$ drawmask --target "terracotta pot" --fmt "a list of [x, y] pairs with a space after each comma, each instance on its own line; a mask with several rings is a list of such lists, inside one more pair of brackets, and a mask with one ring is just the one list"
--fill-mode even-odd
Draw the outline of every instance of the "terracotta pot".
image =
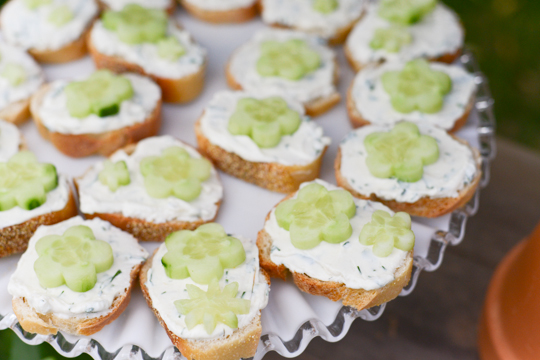
[[531, 235], [512, 249], [498, 266], [491, 281], [486, 298], [480, 324], [478, 344], [481, 360], [540, 360], [540, 223]]

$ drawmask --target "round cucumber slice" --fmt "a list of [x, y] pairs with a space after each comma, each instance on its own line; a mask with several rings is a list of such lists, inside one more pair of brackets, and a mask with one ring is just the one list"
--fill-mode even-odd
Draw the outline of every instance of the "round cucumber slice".
[[195, 178], [189, 178], [187, 179], [183, 179], [176, 183], [173, 188], [173, 192], [176, 197], [180, 199], [188, 202], [192, 201], [197, 198], [200, 194], [202, 189], [201, 184], [199, 180]]
[[277, 146], [281, 140], [281, 132], [280, 123], [273, 121], [275, 122], [255, 122], [252, 128], [252, 138], [255, 143], [261, 148], [271, 148]]
[[68, 267], [63, 273], [64, 279], [68, 287], [72, 290], [76, 292], [85, 292], [93, 288], [97, 281], [97, 276], [95, 268], [91, 263], [85, 262], [87, 263], [81, 263]]

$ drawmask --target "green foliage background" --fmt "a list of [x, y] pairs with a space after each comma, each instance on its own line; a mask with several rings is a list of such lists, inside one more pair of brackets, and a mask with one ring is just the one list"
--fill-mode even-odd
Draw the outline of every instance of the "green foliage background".
[[[467, 32], [466, 39], [467, 46], [473, 50], [483, 71], [489, 79], [492, 92], [496, 102], [495, 112], [498, 126], [497, 134], [540, 151], [540, 1], [536, 0], [443, 0], [460, 15]], [[59, 360], [64, 358], [57, 355], [54, 349], [47, 344], [36, 346], [28, 346], [18, 339], [10, 330], [0, 331], [0, 359], [13, 360]], [[76, 358], [82, 360], [91, 360], [87, 354]], [[6, 0], [0, 0], [1, 6]]]

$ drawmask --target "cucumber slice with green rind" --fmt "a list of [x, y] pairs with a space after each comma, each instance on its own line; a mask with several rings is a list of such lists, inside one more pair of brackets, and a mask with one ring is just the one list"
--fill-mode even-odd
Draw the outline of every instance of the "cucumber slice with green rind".
[[259, 74], [264, 77], [280, 77], [292, 81], [296, 81], [301, 79], [318, 68], [321, 63], [320, 55], [308, 45], [305, 41], [297, 39], [292, 39], [284, 42], [272, 41], [266, 41], [260, 44], [261, 55], [257, 61], [256, 65], [256, 69]]
[[424, 18], [428, 14], [433, 11], [437, 3], [437, 0], [382, 0], [379, 5], [378, 15], [383, 18], [391, 22], [407, 26], [418, 22]]
[[415, 236], [411, 229], [411, 218], [407, 213], [399, 212], [392, 216], [387, 211], [378, 210], [373, 213], [371, 222], [364, 225], [359, 236], [360, 243], [366, 246], [373, 246], [373, 254], [379, 257], [388, 257], [392, 252], [394, 247], [400, 250], [409, 251], [414, 248]]

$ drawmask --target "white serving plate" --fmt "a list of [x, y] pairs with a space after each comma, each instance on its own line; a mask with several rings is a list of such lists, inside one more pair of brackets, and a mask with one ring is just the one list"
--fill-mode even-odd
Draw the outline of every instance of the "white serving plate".
[[[14, 271], [19, 255], [0, 259], [0, 329], [11, 328], [27, 344], [49, 343], [61, 354], [70, 358], [86, 352], [96, 359], [179, 359], [183, 358], [175, 348], [147, 305], [138, 286], [134, 291], [128, 308], [117, 320], [91, 337], [73, 336], [60, 333], [56, 336], [45, 336], [25, 333], [19, 325], [11, 307], [11, 297], [6, 290], [10, 275]], [[345, 336], [354, 319], [375, 320], [384, 312], [384, 305], [360, 312], [327, 299], [302, 293], [289, 281], [273, 280], [268, 307], [262, 313], [263, 333], [255, 359], [260, 359], [269, 351], [273, 350], [287, 357], [295, 357], [302, 353], [312, 338], [319, 336], [328, 341], [338, 341]], [[176, 15], [180, 21], [208, 51], [209, 57], [206, 86], [202, 95], [195, 101], [187, 105], [163, 105], [163, 123], [160, 134], [169, 134], [196, 146], [193, 125], [214, 93], [227, 88], [224, 73], [225, 64], [232, 51], [250, 38], [254, 32], [264, 27], [260, 20], [238, 25], [211, 25], [194, 19], [179, 10]], [[413, 228], [416, 238], [414, 269], [410, 284], [402, 291], [401, 296], [408, 295], [414, 288], [421, 270], [434, 271], [440, 266], [446, 246], [458, 244], [463, 239], [466, 220], [478, 210], [478, 192], [468, 205], [450, 215], [435, 219], [414, 219]], [[221, 173], [225, 192], [224, 201], [217, 219], [229, 233], [240, 234], [255, 240], [258, 231], [262, 228], [266, 214], [284, 196], [257, 187]], [[475, 73], [479, 89], [475, 108], [467, 124], [457, 135], [480, 149], [484, 161], [482, 187], [489, 181], [489, 163], [495, 154], [493, 104], [485, 79], [478, 71], [471, 54], [465, 52], [459, 62], [470, 71]], [[40, 160], [54, 163], [60, 172], [73, 176], [79, 176], [100, 158], [96, 156], [82, 159], [71, 159], [58, 152], [52, 145], [41, 138], [32, 122], [28, 122], [21, 128], [30, 150], [34, 151]], [[333, 165], [339, 141], [351, 130], [343, 98], [340, 105], [316, 119], [333, 141], [324, 158], [321, 178], [335, 184]], [[47, 80], [68, 79], [89, 75], [95, 69], [89, 57], [69, 64], [44, 66]], [[355, 74], [346, 63], [341, 47], [336, 47], [340, 69], [339, 90], [343, 97]], [[145, 243], [146, 250], [153, 251], [159, 244]]]

